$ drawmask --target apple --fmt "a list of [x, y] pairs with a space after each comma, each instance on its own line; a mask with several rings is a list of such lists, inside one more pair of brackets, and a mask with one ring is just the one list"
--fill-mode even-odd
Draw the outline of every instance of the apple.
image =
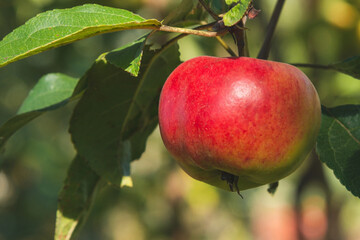
[[161, 93], [159, 105], [159, 123], [161, 135], [165, 146], [187, 174], [196, 179], [215, 186], [231, 191], [238, 191], [276, 182], [292, 173], [307, 157], [314, 146], [321, 122], [321, 110], [319, 98], [316, 90], [305, 74], [295, 67], [288, 64], [245, 57], [233, 58], [222, 58], [206, 56], [201, 56], [189, 60], [179, 65], [166, 80]]

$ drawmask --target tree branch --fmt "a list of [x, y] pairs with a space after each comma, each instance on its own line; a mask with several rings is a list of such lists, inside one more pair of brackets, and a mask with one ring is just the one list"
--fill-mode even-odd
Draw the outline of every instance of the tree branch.
[[[162, 48], [165, 48], [169, 46], [175, 42], [176, 42], [184, 37], [189, 35], [189, 33], [183, 33], [171, 39], [162, 46]], [[190, 30], [197, 31], [210, 28], [215, 24], [218, 22], [212, 22], [214, 23], [204, 24], [206, 25], [201, 25], [193, 29], [187, 29]], [[219, 35], [221, 35], [220, 33]]]
[[214, 19], [215, 20], [217, 21], [221, 19], [206, 3], [204, 0], [199, 0], [199, 2], [204, 8]]
[[290, 63], [291, 65], [299, 67], [315, 68], [322, 69], [333, 69], [333, 67], [328, 65], [315, 64], [299, 63]]
[[201, 30], [182, 28], [175, 27], [164, 25], [160, 25], [162, 26], [155, 26], [157, 27], [152, 26], [148, 27], [151, 29], [168, 32], [171, 32], [185, 34], [187, 35], [190, 34], [207, 37], [214, 37], [219, 36], [225, 34], [222, 32], [202, 31]]
[[284, 4], [285, 0], [278, 0], [275, 7], [271, 18], [268, 26], [264, 42], [260, 51], [257, 58], [262, 59], [267, 59], [269, 55], [270, 50], [271, 40], [273, 36], [279, 17]]

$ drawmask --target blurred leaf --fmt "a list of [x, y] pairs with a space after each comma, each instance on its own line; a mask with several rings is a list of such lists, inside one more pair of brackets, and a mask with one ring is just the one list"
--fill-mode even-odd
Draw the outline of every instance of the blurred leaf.
[[175, 9], [170, 12], [168, 16], [164, 19], [163, 24], [168, 25], [172, 25], [175, 23], [180, 22], [186, 20], [186, 18], [191, 11], [196, 5], [198, 2], [198, 0], [183, 0]]
[[77, 83], [78, 79], [70, 77], [66, 75], [58, 73], [53, 73], [42, 76], [27, 97], [24, 101], [17, 114], [28, 112], [34, 110], [40, 110], [48, 108], [57, 108], [67, 103], [72, 94]]
[[71, 164], [68, 171], [67, 176], [59, 196], [58, 208], [56, 216], [55, 240], [73, 239], [75, 230], [77, 232], [85, 220], [89, 212], [90, 207], [96, 191], [95, 190], [100, 178], [88, 165], [86, 161], [78, 155], [77, 155]]
[[360, 197], [360, 135], [360, 105], [345, 105], [340, 107], [330, 108], [322, 107], [322, 123], [319, 135], [317, 141], [317, 152], [321, 161], [325, 163], [329, 168], [333, 170], [335, 175], [346, 188], [355, 196]]
[[138, 76], [138, 73], [140, 69], [141, 60], [143, 53], [143, 48], [144, 48], [147, 37], [146, 35], [138, 40], [130, 43], [118, 49], [114, 50], [107, 54], [106, 55], [106, 60], [117, 67], [122, 69], [127, 72], [128, 72], [134, 76]]
[[206, 0], [206, 1], [214, 12], [217, 12], [222, 13], [228, 10], [228, 5], [224, 2], [226, 1], [212, 0]]
[[332, 68], [345, 74], [347, 74], [355, 78], [360, 79], [360, 56], [355, 56], [350, 58], [349, 58], [341, 62], [340, 62], [330, 65]]
[[3, 148], [7, 140], [17, 131], [32, 120], [44, 113], [44, 112], [56, 109], [63, 106], [69, 101], [76, 84], [78, 81], [77, 79], [61, 74], [54, 73], [52, 74], [48, 74], [42, 77], [30, 92], [28, 96], [24, 101], [22, 106], [21, 106], [18, 114], [0, 126], [0, 149]]
[[[146, 139], [157, 125], [157, 110], [158, 100], [162, 86], [169, 74], [179, 63], [179, 54], [177, 46], [172, 46], [160, 51], [151, 51], [146, 47], [141, 65], [139, 76], [135, 77], [111, 64], [106, 60], [108, 56], [102, 56], [86, 75], [87, 88], [75, 109], [70, 124], [70, 132], [75, 146], [81, 156], [88, 160], [91, 167], [100, 176], [118, 186], [120, 185], [124, 171], [124, 164], [140, 157], [145, 148]], [[121, 153], [124, 141], [130, 141], [129, 147], [131, 155]], [[128, 51], [124, 49], [112, 53], [122, 55], [121, 51]], [[123, 159], [125, 155], [128, 159]]]
[[240, 2], [230, 9], [223, 17], [224, 22], [225, 26], [232, 26], [239, 22], [242, 18], [243, 17], [252, 1], [253, 0], [240, 0]]
[[147, 20], [126, 10], [107, 7], [94, 4], [85, 4], [85, 5], [67, 9], [57, 10], [53, 10], [42, 13], [31, 19], [23, 25], [19, 27], [5, 37], [0, 43], [0, 67], [10, 63], [46, 50], [64, 45], [81, 39], [105, 33], [129, 29], [144, 28], [151, 26], [161, 26], [160, 22], [154, 19]]
[[33, 111], [31, 112], [30, 112], [18, 115], [10, 119], [2, 125], [0, 127], [0, 150], [3, 148], [7, 140], [17, 131], [32, 120], [41, 115], [44, 112]]

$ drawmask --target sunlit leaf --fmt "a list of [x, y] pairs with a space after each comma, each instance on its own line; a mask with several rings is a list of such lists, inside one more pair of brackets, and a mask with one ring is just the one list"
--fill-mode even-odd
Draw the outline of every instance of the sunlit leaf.
[[[73, 142], [80, 155], [89, 161], [90, 165], [95, 172], [108, 181], [119, 187], [123, 176], [127, 172], [124, 164], [140, 157], [145, 148], [146, 139], [157, 125], [157, 112], [158, 100], [162, 86], [168, 75], [179, 63], [179, 55], [177, 47], [173, 46], [160, 51], [152, 51], [145, 47], [139, 75], [135, 77], [107, 61], [107, 56], [102, 56], [86, 75], [86, 82], [87, 88], [75, 109], [70, 124], [70, 131]], [[128, 51], [125, 49], [112, 53], [122, 55], [121, 51]], [[123, 146], [126, 146], [126, 153], [130, 150], [131, 154], [125, 154]], [[131, 57], [131, 53], [123, 56]], [[130, 145], [123, 144], [127, 140]]]
[[25, 125], [45, 112], [56, 109], [65, 105], [69, 101], [78, 79], [73, 78], [63, 74], [56, 74], [48, 74], [42, 77], [30, 92], [28, 96], [24, 101], [22, 106], [21, 106], [18, 114], [0, 126], [0, 149], [3, 148], [7, 140], [17, 131]]
[[85, 4], [85, 5], [72, 8], [59, 10], [59, 9], [49, 11], [42, 13], [31, 19], [23, 25], [19, 27], [5, 37], [0, 43], [0, 67], [10, 63], [46, 50], [64, 45], [85, 38], [105, 33], [129, 29], [143, 28], [147, 28], [151, 26], [159, 26], [162, 24], [157, 20], [153, 19], [147, 20], [126, 10], [107, 7], [94, 4]]
[[137, 76], [139, 72], [140, 68], [141, 60], [147, 36], [144, 36], [138, 40], [130, 43], [118, 49], [112, 51], [105, 56], [106, 60], [117, 67], [122, 69], [127, 72], [128, 72], [134, 76]]
[[250, 5], [252, 1], [253, 0], [240, 0], [238, 4], [237, 4], [228, 11], [223, 17], [224, 22], [225, 26], [232, 26], [236, 24], [242, 19]]
[[78, 81], [78, 79], [68, 76], [64, 74], [56, 73], [52, 73], [43, 76], [29, 93], [29, 94], [21, 106], [18, 112], [19, 114], [35, 110], [49, 110], [46, 108], [56, 108], [62, 105], [66, 104], [72, 94], [75, 87]]
[[360, 115], [360, 105], [346, 105], [333, 108], [322, 107], [322, 123], [320, 132], [317, 141], [317, 152], [321, 161], [325, 163], [329, 168], [333, 170], [335, 175], [346, 188], [355, 196], [360, 197]]
[[225, 2], [227, 5], [231, 5], [231, 4], [239, 2], [239, 0], [225, 0]]
[[86, 161], [77, 155], [69, 168], [65, 182], [59, 195], [58, 210], [57, 209], [56, 219], [55, 240], [73, 239], [74, 233], [78, 231], [89, 212], [90, 207], [96, 191], [95, 191], [100, 179], [98, 175], [89, 167]]

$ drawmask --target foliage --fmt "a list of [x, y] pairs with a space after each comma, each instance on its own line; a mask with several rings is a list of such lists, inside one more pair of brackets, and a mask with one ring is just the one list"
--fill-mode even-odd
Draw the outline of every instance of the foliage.
[[[226, 13], [224, 14], [223, 18], [225, 26], [232, 26], [239, 22], [243, 17], [248, 9], [250, 4], [251, 4], [252, 0], [242, 0], [240, 1]], [[226, 2], [228, 5], [233, 4], [231, 3], [235, 1], [226, 1]]]
[[334, 172], [335, 176], [340, 180], [343, 185], [356, 196], [360, 197], [360, 192], [359, 183], [360, 181], [358, 173], [360, 168], [358, 161], [360, 154], [360, 124], [360, 105], [346, 105], [333, 108], [322, 107], [322, 126], [318, 137], [317, 146], [317, 150], [320, 160], [327, 164]]
[[156, 20], [146, 20], [139, 16], [125, 10], [105, 7], [93, 4], [85, 4], [85, 5], [63, 10], [54, 10], [43, 13], [31, 19], [25, 24], [18, 28], [8, 35], [1, 41], [0, 48], [0, 67], [15, 61], [49, 49], [57, 47], [88, 37], [113, 31], [117, 31], [136, 28], [145, 28], [148, 26], [157, 26], [161, 24]]
[[[202, 5], [194, 0], [184, 0], [161, 21], [154, 19], [146, 19], [128, 10], [91, 4], [85, 4], [71, 8], [50, 10], [35, 16], [0, 40], [0, 67], [45, 51], [97, 35], [125, 30], [140, 29], [147, 30], [146, 34], [122, 46], [101, 54], [87, 71], [78, 78], [59, 73], [49, 73], [41, 77], [23, 102], [17, 114], [0, 126], [0, 151], [4, 147], [9, 138], [32, 120], [55, 110], [60, 109], [72, 102], [76, 105], [72, 112], [69, 128], [71, 138], [77, 153], [69, 168], [65, 181], [59, 196], [56, 225], [55, 239], [72, 239], [86, 219], [98, 189], [109, 183], [117, 188], [122, 185], [124, 176], [130, 177], [130, 162], [140, 158], [145, 149], [147, 139], [157, 125], [157, 104], [161, 88], [168, 75], [181, 61], [177, 41], [191, 34], [203, 36], [215, 36], [221, 40], [219, 36], [225, 34], [247, 15], [247, 11], [253, 4], [252, 0], [230, 1], [201, 1], [217, 12], [221, 10], [220, 19], [210, 20]], [[322, 107], [322, 125], [316, 148], [320, 160], [333, 170], [336, 177], [353, 195], [360, 197], [360, 181], [358, 176], [360, 149], [360, 127], [359, 105], [354, 104], [333, 107]], [[359, 55], [333, 64], [323, 65], [307, 64], [311, 67], [335, 70], [358, 79], [360, 66]], [[159, 31], [180, 33], [175, 37], [169, 33], [159, 33]], [[217, 28], [222, 20], [226, 27]], [[273, 185], [270, 192], [274, 192], [277, 186]]]

